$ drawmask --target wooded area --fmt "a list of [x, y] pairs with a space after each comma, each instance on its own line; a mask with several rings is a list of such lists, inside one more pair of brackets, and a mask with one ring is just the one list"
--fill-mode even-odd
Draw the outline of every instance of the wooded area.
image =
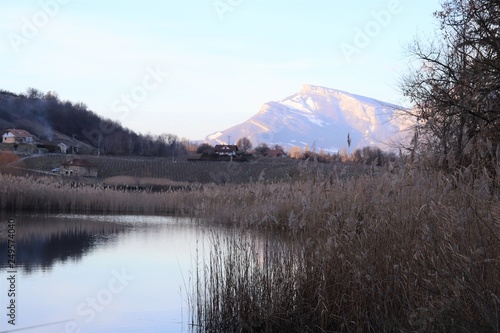
[[25, 94], [15, 94], [5, 91], [0, 91], [0, 120], [10, 127], [24, 128], [44, 141], [52, 141], [54, 132], [58, 132], [76, 140], [90, 145], [103, 154], [122, 155], [157, 156], [176, 156], [185, 155], [186, 151], [180, 140], [176, 135], [170, 134], [155, 135], [147, 134], [143, 135], [126, 128], [117, 122], [100, 116], [88, 109], [84, 103], [75, 103], [60, 100], [56, 94], [52, 92], [43, 93], [33, 88], [29, 88]]

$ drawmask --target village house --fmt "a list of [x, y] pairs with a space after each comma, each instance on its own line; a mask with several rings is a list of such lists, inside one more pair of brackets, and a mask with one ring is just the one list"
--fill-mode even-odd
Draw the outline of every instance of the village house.
[[60, 152], [63, 154], [66, 154], [67, 152], [67, 147], [68, 149], [67, 145], [61, 142], [62, 143], [60, 143], [56, 145], [60, 148]]
[[82, 159], [72, 159], [62, 164], [60, 168], [61, 172], [63, 176], [87, 177], [97, 177], [98, 171], [98, 166], [86, 160]]
[[268, 151], [267, 149], [265, 156], [270, 157], [278, 158], [279, 157], [286, 157], [286, 153], [281, 149], [269, 149]]
[[28, 132], [28, 131], [20, 129], [8, 129], [3, 132], [2, 137], [2, 143], [10, 144], [27, 143], [33, 143], [33, 135]]
[[227, 155], [236, 155], [238, 151], [238, 147], [235, 145], [216, 145], [214, 148], [215, 154], [222, 156]]

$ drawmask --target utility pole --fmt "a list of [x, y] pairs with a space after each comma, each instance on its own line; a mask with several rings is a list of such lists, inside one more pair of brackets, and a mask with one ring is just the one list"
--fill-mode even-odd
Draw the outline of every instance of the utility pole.
[[72, 142], [73, 144], [71, 148], [72, 149], [72, 153], [75, 154], [76, 154], [76, 134], [72, 134], [73, 142]]
[[347, 137], [348, 149], [348, 154], [350, 155], [351, 139], [350, 134], [349, 132]]

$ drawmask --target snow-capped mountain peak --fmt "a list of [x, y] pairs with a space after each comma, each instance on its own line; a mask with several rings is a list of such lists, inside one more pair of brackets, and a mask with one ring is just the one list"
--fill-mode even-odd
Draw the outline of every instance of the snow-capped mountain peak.
[[302, 148], [307, 146], [332, 152], [340, 150], [342, 146], [347, 146], [347, 135], [351, 136], [351, 147], [356, 148], [371, 145], [382, 146], [399, 139], [402, 130], [408, 127], [408, 123], [402, 122], [394, 117], [395, 112], [404, 108], [370, 98], [320, 86], [305, 84], [298, 93], [277, 102], [269, 102], [264, 104], [258, 113], [246, 121], [229, 129], [207, 136], [206, 141], [213, 144], [224, 143], [223, 138], [230, 136], [234, 138], [246, 137], [256, 145], [262, 142], [269, 144], [279, 144], [287, 148], [298, 146]]

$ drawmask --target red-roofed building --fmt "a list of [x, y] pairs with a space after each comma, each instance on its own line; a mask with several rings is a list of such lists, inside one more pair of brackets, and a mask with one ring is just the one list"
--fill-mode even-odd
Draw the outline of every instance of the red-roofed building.
[[266, 152], [265, 156], [270, 157], [275, 157], [273, 158], [282, 157], [286, 157], [286, 153], [281, 149], [270, 149]]
[[8, 129], [3, 132], [2, 137], [2, 143], [14, 144], [17, 143], [33, 143], [33, 135], [28, 132], [28, 131], [20, 129]]
[[73, 159], [66, 162], [61, 165], [61, 171], [62, 175], [66, 176], [85, 177], [97, 177], [98, 171], [98, 166], [86, 160], [82, 159]]

